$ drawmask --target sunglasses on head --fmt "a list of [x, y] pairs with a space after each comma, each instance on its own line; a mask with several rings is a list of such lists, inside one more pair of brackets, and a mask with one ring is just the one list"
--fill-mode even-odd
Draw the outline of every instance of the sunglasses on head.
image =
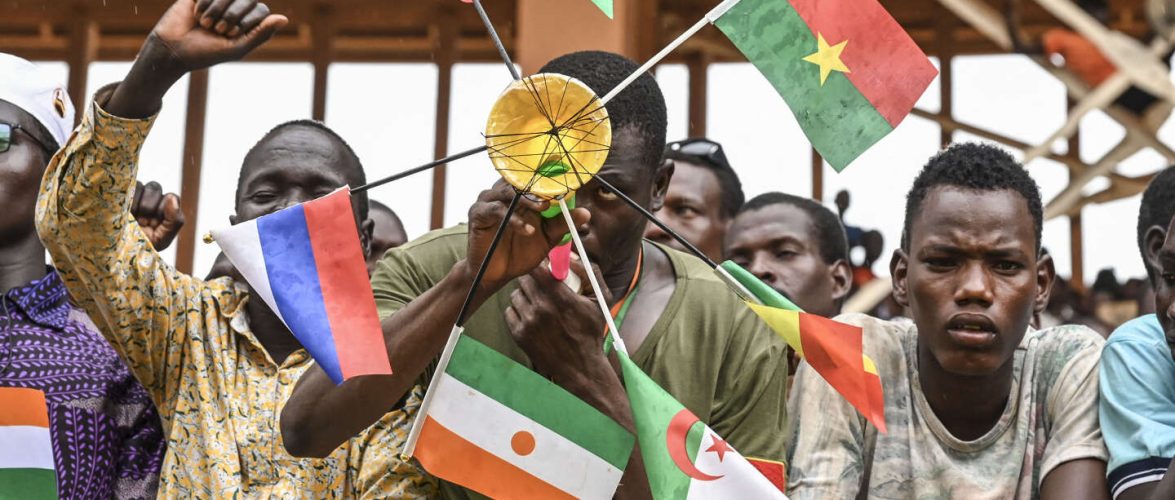
[[669, 149], [685, 155], [701, 158], [712, 164], [719, 165], [729, 165], [721, 145], [712, 141], [704, 140], [695, 140], [688, 142], [677, 142], [669, 144]]
[[54, 153], [56, 149], [45, 144], [33, 134], [24, 127], [20, 125], [0, 122], [0, 153], [4, 153], [8, 151], [14, 142], [14, 138], [15, 132], [19, 131], [32, 140], [46, 152], [50, 157]]

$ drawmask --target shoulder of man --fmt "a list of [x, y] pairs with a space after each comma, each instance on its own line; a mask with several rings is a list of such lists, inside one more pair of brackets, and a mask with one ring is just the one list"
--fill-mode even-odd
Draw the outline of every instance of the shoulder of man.
[[864, 353], [868, 355], [879, 365], [879, 369], [885, 371], [887, 367], [904, 367], [905, 346], [909, 343], [917, 342], [917, 330], [912, 322], [903, 318], [895, 320], [884, 320], [861, 313], [847, 313], [833, 318], [835, 321], [862, 328], [862, 345]]
[[1106, 347], [1127, 342], [1138, 342], [1158, 345], [1165, 350], [1167, 349], [1166, 337], [1156, 315], [1148, 314], [1129, 321], [1117, 327], [1106, 341]]
[[1099, 353], [1105, 343], [1105, 339], [1095, 331], [1083, 325], [1059, 325], [1045, 329], [1029, 331], [1022, 342], [1021, 347], [1029, 349], [1038, 358], [1038, 362], [1051, 359], [1067, 361], [1085, 351]]
[[378, 263], [371, 277], [371, 283], [380, 317], [386, 317], [400, 309], [436, 284], [464, 257], [467, 250], [467, 233], [465, 224], [433, 231], [415, 240], [387, 251]]
[[658, 243], [652, 243], [667, 255], [674, 270], [677, 287], [685, 293], [684, 299], [689, 305], [691, 312], [701, 312], [709, 310], [720, 312], [730, 311], [751, 313], [738, 296], [706, 263], [694, 256], [665, 246]]
[[[1098, 333], [1087, 327], [1080, 325], [1060, 325], [1052, 328], [1028, 332], [1020, 347], [1035, 365], [1032, 375], [1034, 380], [1025, 382], [1034, 384], [1038, 393], [1048, 400], [1054, 393], [1061, 395], [1067, 394], [1076, 387], [1081, 387], [1088, 383], [1096, 384], [1097, 374], [1102, 351], [1105, 341]], [[1096, 393], [1096, 385], [1092, 388]]]
[[399, 251], [403, 253], [410, 253], [416, 255], [427, 255], [434, 253], [447, 251], [459, 254], [463, 257], [467, 249], [468, 229], [466, 224], [462, 223], [450, 227], [434, 230], [389, 251]]
[[414, 272], [421, 272], [437, 281], [449, 272], [454, 264], [466, 256], [467, 249], [468, 233], [466, 224], [459, 224], [451, 227], [435, 230], [405, 244], [387, 251], [372, 276], [374, 285], [379, 281], [379, 276], [406, 266], [417, 268]]

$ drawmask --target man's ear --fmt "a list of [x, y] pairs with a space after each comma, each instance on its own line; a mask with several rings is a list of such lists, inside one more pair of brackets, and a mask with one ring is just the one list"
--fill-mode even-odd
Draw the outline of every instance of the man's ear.
[[1158, 254], [1164, 245], [1167, 235], [1167, 230], [1157, 225], [1155, 225], [1146, 230], [1143, 237], [1143, 244], [1145, 264], [1148, 269], [1159, 269]]
[[852, 270], [848, 262], [843, 259], [838, 259], [830, 268], [830, 276], [833, 286], [832, 291], [832, 298], [834, 303], [841, 303], [846, 296], [850, 293], [852, 286]]
[[908, 271], [908, 256], [904, 250], [900, 248], [894, 251], [890, 264], [890, 270], [893, 283], [892, 285], [893, 289], [892, 294], [896, 302], [904, 308], [909, 308], [908, 285], [907, 281]]
[[370, 257], [372, 240], [373, 240], [374, 222], [370, 217], [361, 221], [358, 227], [359, 231], [359, 236], [361, 245], [365, 259]]
[[1056, 278], [1055, 263], [1050, 255], [1045, 255], [1037, 260], [1037, 273], [1036, 277], [1037, 287], [1037, 291], [1034, 303], [1034, 313], [1039, 314], [1046, 310]]
[[664, 200], [673, 174], [675, 170], [675, 166], [672, 160], [664, 159], [657, 168], [654, 177], [653, 188], [649, 210], [654, 213], [663, 207]]

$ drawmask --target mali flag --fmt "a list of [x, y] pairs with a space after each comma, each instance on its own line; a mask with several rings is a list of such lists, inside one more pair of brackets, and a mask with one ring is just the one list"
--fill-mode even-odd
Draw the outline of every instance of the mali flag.
[[863, 353], [862, 328], [803, 312], [792, 302], [733, 262], [727, 261], [720, 266], [732, 277], [758, 299], [761, 304], [746, 302], [750, 308], [836, 390], [877, 428], [882, 432], [886, 432], [882, 383], [873, 360]]
[[727, 9], [714, 23], [774, 86], [787, 103], [813, 146], [839, 172], [900, 123], [937, 74], [937, 70], [902, 28], [876, 0], [727, 0], [717, 9]]

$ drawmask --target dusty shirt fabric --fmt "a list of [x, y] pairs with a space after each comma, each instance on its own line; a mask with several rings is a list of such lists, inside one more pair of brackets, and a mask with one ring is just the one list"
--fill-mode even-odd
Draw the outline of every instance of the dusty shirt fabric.
[[[279, 428], [279, 413], [312, 360], [302, 349], [292, 354], [280, 365], [273, 361], [251, 330], [245, 306], [250, 297], [245, 286], [226, 277], [207, 282], [176, 271], [162, 260], [129, 213], [139, 151], [154, 119], [128, 120], [108, 115], [96, 104], [90, 107], [80, 128], [46, 170], [37, 209], [37, 227], [67, 286], [149, 393], [159, 410], [168, 442], [160, 484], [160, 498], [334, 498], [364, 496], [424, 497], [435, 491], [435, 484], [416, 468], [399, 460], [397, 453], [419, 401], [420, 391], [414, 391], [404, 408], [394, 412], [323, 459], [299, 459], [286, 454]], [[94, 102], [106, 102], [101, 91]]]
[[[165, 445], [159, 417], [147, 393], [84, 314], [69, 304], [65, 287], [54, 269], [49, 268], [46, 276], [0, 295], [0, 387], [35, 389], [45, 393], [60, 499], [116, 498], [125, 499], [155, 499]], [[0, 417], [6, 412], [0, 407]]]
[[[663, 313], [639, 348], [631, 354], [633, 361], [660, 385], [747, 458], [782, 462], [786, 450], [784, 436], [786, 417], [787, 363], [784, 343], [759, 320], [702, 261], [665, 247], [646, 244], [646, 251], [665, 251], [676, 274], [676, 287]], [[389, 316], [438, 283], [467, 252], [467, 228], [463, 225], [433, 232], [386, 253], [372, 279], [381, 317]], [[466, 334], [525, 365], [531, 366], [524, 352], [513, 341], [503, 316], [516, 283], [512, 283], [491, 297], [466, 321]], [[450, 498], [477, 497], [446, 482], [443, 496]]]
[[854, 313], [836, 319], [864, 327], [864, 351], [873, 358], [883, 381], [888, 434], [880, 434], [805, 363], [797, 373], [789, 406], [794, 420], [789, 429], [793, 445], [789, 450], [788, 493], [792, 499], [854, 498], [863, 487], [870, 498], [953, 498], [982, 499], [1037, 498], [1042, 479], [1057, 466], [1071, 460], [1090, 458], [1106, 461], [1107, 455], [1098, 422], [1098, 362], [1104, 339], [1084, 326], [1063, 326], [1028, 332], [1014, 354], [1014, 376], [1008, 406], [992, 430], [972, 442], [955, 438], [935, 416], [922, 392], [917, 369], [917, 327], [889, 322]]

